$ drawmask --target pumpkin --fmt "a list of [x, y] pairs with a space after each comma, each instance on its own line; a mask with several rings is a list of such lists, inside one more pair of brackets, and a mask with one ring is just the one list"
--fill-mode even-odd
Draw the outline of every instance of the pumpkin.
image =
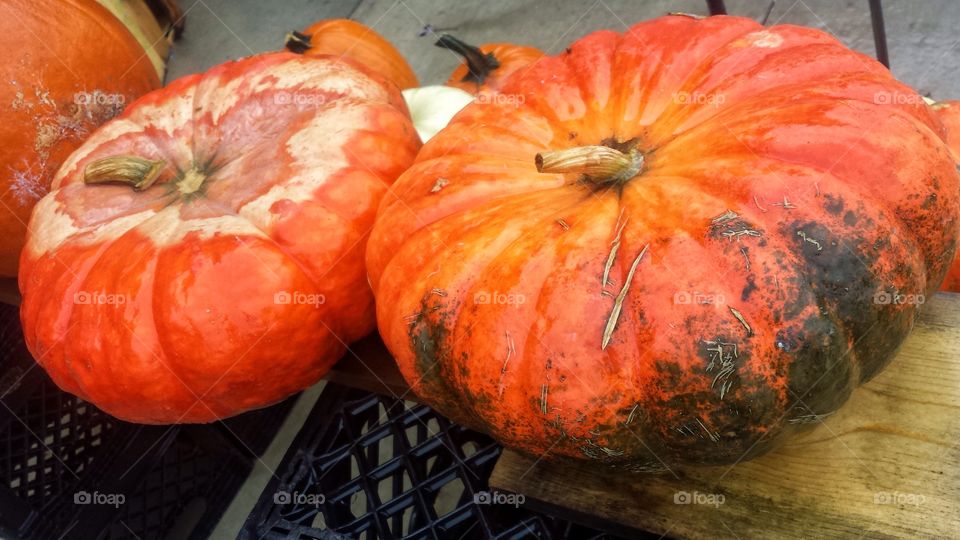
[[119, 117], [96, 131], [59, 169], [50, 192], [36, 205], [21, 262], [22, 322], [27, 347], [59, 386], [119, 418], [140, 423], [208, 422], [274, 403], [316, 382], [352, 342], [374, 329], [373, 298], [366, 281], [363, 253], [378, 203], [388, 186], [411, 162], [420, 146], [397, 88], [334, 59], [304, 57], [281, 51], [223, 64], [203, 74], [185, 77], [136, 101]]
[[[960, 158], [960, 101], [949, 100], [932, 104], [932, 107], [940, 119], [946, 131], [946, 142], [955, 154], [955, 158]], [[960, 292], [960, 256], [954, 260], [941, 286], [941, 290], [952, 292]]]
[[330, 55], [351, 60], [388, 79], [402, 89], [412, 88], [419, 86], [417, 77], [401, 53], [387, 40], [371, 28], [361, 23], [347, 19], [329, 19], [316, 22], [301, 32], [293, 32], [287, 36], [286, 44], [287, 50], [309, 56], [317, 56]]
[[0, 20], [0, 47], [10, 53], [0, 68], [0, 168], [4, 172], [0, 200], [0, 276], [16, 276], [19, 255], [24, 243], [27, 222], [34, 204], [47, 192], [51, 179], [61, 163], [96, 127], [118, 114], [128, 102], [160, 85], [159, 77], [143, 49], [123, 24], [94, 0], [10, 0], [4, 3], [3, 16]]
[[[380, 334], [416, 395], [453, 420], [488, 432], [505, 445], [538, 456], [578, 459], [636, 471], [659, 471], [677, 464], [730, 464], [762, 454], [839, 409], [856, 387], [884, 369], [913, 325], [923, 296], [933, 293], [953, 259], [960, 215], [960, 179], [933, 112], [881, 65], [818, 30], [792, 26], [764, 27], [746, 18], [669, 16], [634, 25], [625, 35], [603, 30], [580, 39], [562, 54], [542, 59], [500, 89], [525, 99], [470, 104], [424, 147], [383, 201], [366, 251]], [[877, 102], [876, 94], [914, 97]]]
[[428, 86], [403, 90], [403, 95], [414, 125], [422, 141], [426, 142], [447, 125], [454, 115], [473, 100], [474, 96], [460, 89], [442, 85], [432, 85]]
[[497, 92], [513, 74], [526, 68], [545, 55], [538, 48], [507, 43], [496, 43], [484, 44], [477, 47], [464, 42], [449, 34], [443, 34], [436, 43], [437, 46], [452, 51], [465, 59], [453, 72], [446, 83], [447, 86], [455, 87], [474, 94]]

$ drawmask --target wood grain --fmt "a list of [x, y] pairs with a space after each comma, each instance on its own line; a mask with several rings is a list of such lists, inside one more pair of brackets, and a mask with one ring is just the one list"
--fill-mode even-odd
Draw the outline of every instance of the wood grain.
[[[923, 306], [919, 321], [892, 364], [874, 380], [855, 391], [849, 402], [837, 413], [773, 453], [730, 467], [683, 468], [657, 476], [641, 476], [597, 471], [578, 464], [554, 463], [507, 451], [501, 458], [490, 480], [491, 488], [525, 494], [528, 508], [561, 508], [591, 524], [644, 530], [679, 538], [725, 537], [830, 538], [957, 538], [960, 528], [960, 294], [939, 293]], [[701, 504], [677, 504], [675, 498], [698, 498]]]

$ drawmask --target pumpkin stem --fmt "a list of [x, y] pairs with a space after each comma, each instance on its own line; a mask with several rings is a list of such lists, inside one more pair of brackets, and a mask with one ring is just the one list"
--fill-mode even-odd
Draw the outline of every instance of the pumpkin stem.
[[206, 179], [205, 175], [194, 167], [186, 172], [177, 182], [177, 188], [182, 195], [189, 195], [195, 193], [203, 184]]
[[639, 174], [643, 164], [643, 155], [635, 148], [626, 153], [607, 146], [581, 146], [562, 150], [541, 152], [536, 155], [535, 162], [539, 173], [580, 173], [600, 180], [604, 183], [621, 183]]
[[114, 156], [93, 161], [86, 166], [84, 172], [84, 184], [121, 183], [131, 185], [135, 191], [141, 191], [150, 187], [157, 179], [166, 164], [165, 160], [151, 160], [134, 156]]
[[303, 54], [312, 47], [311, 42], [311, 36], [302, 33], [297, 31], [289, 32], [285, 37], [285, 46], [287, 50], [297, 54]]
[[443, 34], [434, 45], [449, 50], [450, 50], [463, 57], [467, 63], [468, 73], [460, 82], [472, 82], [478, 84], [483, 84], [492, 71], [500, 67], [500, 63], [492, 53], [485, 54], [477, 47], [468, 44], [449, 34]]

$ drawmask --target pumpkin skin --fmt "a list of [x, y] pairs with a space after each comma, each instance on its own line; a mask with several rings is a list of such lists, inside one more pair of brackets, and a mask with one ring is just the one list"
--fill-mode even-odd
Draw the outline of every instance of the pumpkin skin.
[[545, 55], [542, 51], [534, 47], [505, 43], [497, 43], [483, 44], [478, 47], [472, 46], [450, 35], [443, 35], [435, 45], [455, 52], [463, 57], [464, 61], [453, 71], [445, 84], [468, 92], [475, 95], [494, 93], [498, 92], [512, 75], [529, 66]]
[[[470, 104], [425, 146], [382, 203], [366, 254], [381, 335], [415, 393], [445, 415], [487, 432], [507, 446], [538, 456], [579, 459], [637, 471], [659, 471], [675, 464], [730, 464], [762, 454], [841, 407], [855, 387], [883, 370], [914, 323], [918, 303], [888, 301], [891, 294], [931, 294], [953, 259], [960, 207], [958, 174], [931, 109], [878, 63], [817, 30], [791, 26], [763, 27], [746, 18], [669, 16], [638, 24], [625, 34], [597, 31], [512, 78], [501, 92], [525, 96], [521, 101]], [[603, 144], [644, 157], [639, 174], [618, 180], [575, 173], [539, 174], [534, 160], [538, 153]], [[916, 96], [877, 103], [877, 93]]]
[[[120, 419], [143, 423], [207, 422], [271, 404], [317, 381], [342, 354], [346, 345], [374, 329], [373, 298], [366, 282], [363, 253], [379, 200], [390, 184], [412, 161], [420, 145], [398, 89], [335, 59], [308, 58], [284, 52], [257, 56], [217, 66], [205, 74], [185, 77], [136, 101], [117, 119], [101, 127], [67, 160], [53, 181], [52, 191], [36, 205], [21, 263], [22, 321], [27, 347], [60, 387], [92, 403]], [[155, 184], [139, 192], [124, 184], [84, 184], [89, 165], [119, 154], [166, 161]]]
[[[952, 100], [934, 103], [932, 107], [943, 124], [946, 134], [945, 140], [960, 163], [960, 101]], [[960, 256], [953, 262], [941, 286], [941, 291], [960, 292]]]
[[386, 39], [371, 28], [361, 23], [347, 19], [329, 19], [316, 22], [302, 32], [296, 32], [288, 36], [286, 46], [291, 51], [309, 56], [318, 56], [331, 55], [352, 60], [393, 82], [402, 90], [419, 86], [418, 80], [414, 72], [400, 52]]
[[0, 169], [4, 170], [0, 200], [0, 276], [15, 276], [32, 206], [47, 192], [51, 180], [62, 162], [96, 127], [117, 115], [124, 106], [143, 94], [160, 86], [160, 80], [142, 48], [118, 19], [93, 0], [11, 0], [4, 3], [4, 16], [0, 18], [0, 47], [12, 53], [0, 68]]

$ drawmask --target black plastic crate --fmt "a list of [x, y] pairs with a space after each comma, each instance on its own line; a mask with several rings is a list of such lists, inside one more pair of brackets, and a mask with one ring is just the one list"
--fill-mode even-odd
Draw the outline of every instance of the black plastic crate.
[[261, 539], [392, 538], [598, 539], [614, 537], [558, 519], [548, 517], [508, 504], [480, 504], [490, 494], [488, 480], [502, 448], [489, 437], [450, 422], [428, 407], [336, 385], [328, 384], [245, 524], [240, 537]]
[[[17, 306], [0, 304], [0, 538], [163, 538], [180, 519], [193, 518], [192, 538], [206, 538], [251, 470], [254, 459], [266, 449], [294, 402], [294, 397], [274, 406], [209, 425], [179, 426], [144, 426], [116, 420], [90, 404], [59, 390], [24, 347]], [[124, 504], [84, 504], [87, 499], [122, 494]]]

